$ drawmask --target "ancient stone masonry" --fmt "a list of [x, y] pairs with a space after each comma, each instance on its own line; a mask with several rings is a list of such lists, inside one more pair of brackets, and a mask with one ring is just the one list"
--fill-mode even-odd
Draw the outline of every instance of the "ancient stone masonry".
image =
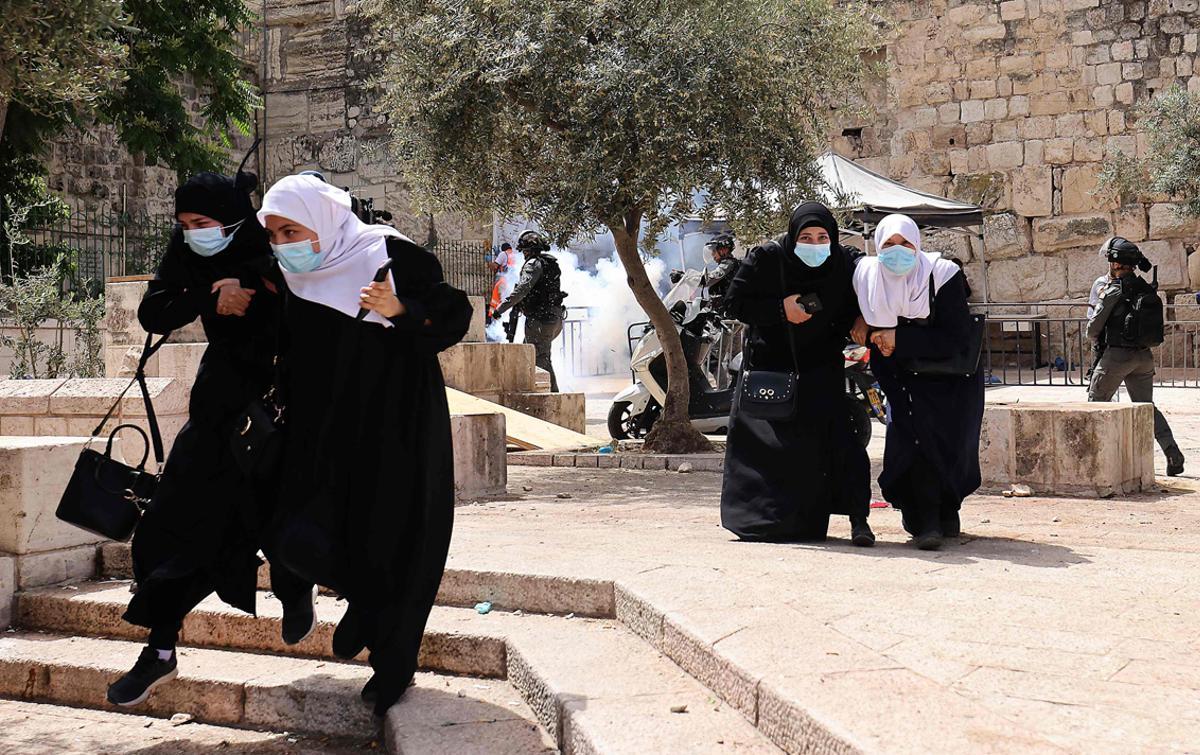
[[[441, 240], [491, 240], [491, 223], [471, 222], [457, 215], [439, 215], [431, 218], [414, 206], [387, 153], [387, 117], [373, 112], [376, 93], [368, 82], [381, 71], [381, 62], [365, 43], [368, 32], [364, 22], [353, 14], [346, 0], [268, 0], [258, 12], [265, 15], [265, 76], [261, 84], [265, 94], [266, 177], [269, 181], [300, 170], [317, 168], [331, 177], [337, 185], [351, 188], [357, 196], [374, 198], [376, 207], [392, 211], [399, 229], [420, 242], [428, 238], [431, 219]], [[252, 52], [261, 56], [261, 49]]]
[[[1147, 145], [1135, 128], [1135, 110], [1155, 93], [1175, 83], [1200, 92], [1200, 0], [967, 0], [879, 3], [879, 10], [896, 22], [887, 50], [887, 95], [877, 104], [877, 115], [836, 137], [834, 147], [877, 171], [922, 189], [981, 203], [999, 213], [989, 217], [983, 234], [992, 301], [1025, 301], [1084, 297], [1104, 266], [1097, 256], [1097, 245], [1114, 232], [1138, 242], [1157, 266], [1164, 289], [1174, 292], [1188, 288], [1186, 256], [1196, 245], [1200, 224], [1180, 218], [1166, 201], [1120, 207], [1094, 192], [1104, 160], [1119, 152], [1143, 155]], [[978, 241], [940, 240], [966, 262], [977, 294], [982, 271]]]

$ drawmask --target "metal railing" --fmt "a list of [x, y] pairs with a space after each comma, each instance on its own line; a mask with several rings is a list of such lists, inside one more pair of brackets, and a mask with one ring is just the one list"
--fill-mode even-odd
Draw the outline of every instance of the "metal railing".
[[[996, 303], [973, 305], [973, 310], [986, 314], [987, 324], [983, 357], [985, 372], [989, 385], [1005, 385], [1086, 386], [1095, 359], [1091, 343], [1086, 335], [1088, 303]], [[1165, 342], [1154, 350], [1156, 369], [1155, 386], [1200, 388], [1200, 308], [1165, 304]]]
[[447, 282], [472, 296], [490, 297], [494, 279], [488, 268], [490, 244], [483, 242], [439, 240], [428, 248], [439, 258]]
[[567, 315], [563, 324], [563, 333], [558, 342], [562, 363], [574, 377], [584, 377], [615, 374], [628, 369], [629, 361], [625, 354], [613, 348], [594, 328], [600, 327], [593, 318], [593, 309], [585, 306], [566, 307]]

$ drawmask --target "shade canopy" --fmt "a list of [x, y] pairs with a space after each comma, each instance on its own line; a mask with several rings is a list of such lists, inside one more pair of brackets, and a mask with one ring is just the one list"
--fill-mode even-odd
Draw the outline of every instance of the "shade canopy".
[[922, 227], [956, 228], [983, 225], [983, 214], [980, 206], [915, 190], [872, 171], [830, 150], [817, 157], [818, 167], [829, 187], [822, 199], [831, 207], [852, 211], [856, 219], [864, 223], [876, 223], [889, 214], [898, 213], [910, 216]]

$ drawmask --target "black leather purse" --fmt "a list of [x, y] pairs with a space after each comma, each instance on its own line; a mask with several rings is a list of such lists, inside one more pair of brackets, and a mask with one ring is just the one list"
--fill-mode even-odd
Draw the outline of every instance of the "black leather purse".
[[[904, 363], [904, 368], [914, 375], [952, 377], [970, 377], [976, 375], [979, 369], [986, 329], [986, 317], [981, 314], [970, 314], [971, 323], [968, 337], [962, 348], [955, 353], [943, 358], [911, 358]], [[931, 274], [929, 284], [929, 301], [930, 315], [923, 321], [924, 326], [934, 324], [936, 317], [934, 279]]]
[[[162, 468], [164, 455], [163, 442], [146, 384], [144, 370], [149, 359], [167, 339], [166, 335], [155, 343], [149, 334], [133, 379], [92, 433], [88, 446], [81, 453], [56, 511], [58, 519], [113, 540], [124, 541], [131, 537], [143, 512], [155, 493]], [[91, 449], [90, 444], [101, 432], [123, 398], [135, 382], [140, 386], [146, 408], [150, 437], [138, 425], [122, 424], [111, 430], [103, 454]], [[113, 440], [123, 429], [131, 429], [140, 434], [144, 442], [144, 450], [140, 461], [135, 467], [112, 459]], [[152, 474], [145, 467], [152, 447], [158, 468]]]
[[[798, 359], [791, 330], [792, 324], [785, 319], [784, 330], [791, 350], [794, 372], [756, 370], [745, 370], [741, 377], [739, 411], [753, 418], [771, 421], [789, 420], [794, 417], [796, 410]], [[785, 278], [782, 257], [780, 259], [780, 276], [781, 286]]]
[[282, 460], [286, 419], [286, 407], [282, 397], [283, 373], [283, 346], [282, 323], [277, 327], [274, 349], [272, 384], [263, 396], [250, 402], [244, 411], [236, 418], [230, 438], [230, 448], [236, 464], [247, 478], [262, 482], [276, 479]]

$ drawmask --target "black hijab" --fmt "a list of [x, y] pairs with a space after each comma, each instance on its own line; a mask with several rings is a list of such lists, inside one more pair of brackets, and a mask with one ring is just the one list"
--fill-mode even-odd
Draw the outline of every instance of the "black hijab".
[[169, 262], [172, 269], [181, 271], [187, 277], [186, 286], [210, 285], [217, 280], [230, 277], [243, 278], [248, 265], [268, 269], [270, 254], [267, 233], [258, 221], [251, 200], [251, 193], [257, 185], [257, 177], [251, 173], [239, 171], [235, 178], [207, 171], [197, 174], [180, 186], [175, 193], [175, 213], [190, 212], [212, 218], [227, 226], [241, 223], [234, 232], [234, 238], [226, 249], [211, 257], [202, 257], [191, 250], [184, 240], [181, 226], [174, 229], [164, 262]]

